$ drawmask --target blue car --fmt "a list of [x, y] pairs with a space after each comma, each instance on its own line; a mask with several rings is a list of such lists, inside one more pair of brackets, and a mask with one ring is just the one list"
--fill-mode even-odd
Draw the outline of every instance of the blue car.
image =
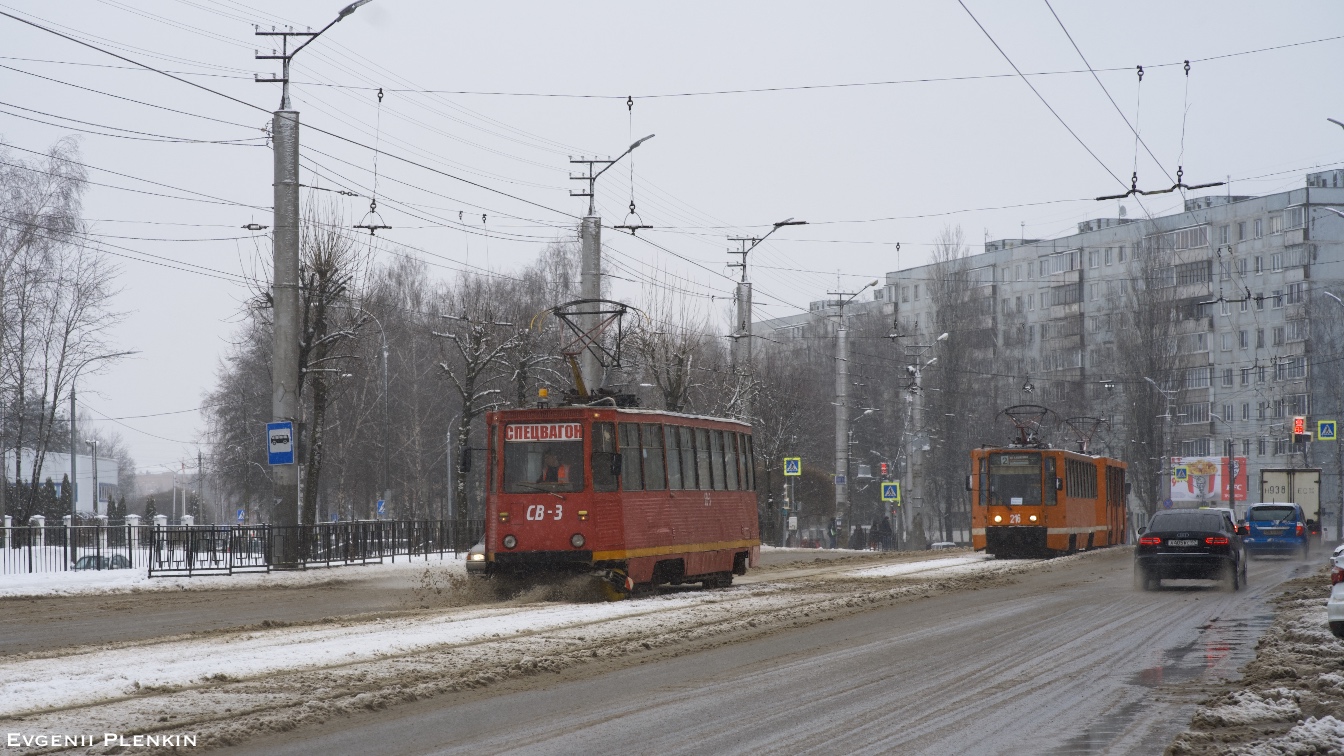
[[1299, 555], [1304, 559], [1309, 556], [1310, 528], [1303, 511], [1299, 505], [1290, 503], [1254, 504], [1247, 509], [1242, 539], [1247, 552], [1252, 555], [1265, 554]]

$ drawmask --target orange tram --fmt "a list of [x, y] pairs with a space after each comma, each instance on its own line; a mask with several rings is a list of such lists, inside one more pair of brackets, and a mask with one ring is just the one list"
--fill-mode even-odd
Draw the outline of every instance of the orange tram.
[[584, 405], [504, 410], [488, 413], [485, 551], [486, 575], [598, 574], [612, 590], [626, 594], [640, 586], [699, 582], [708, 587], [726, 586], [758, 561], [760, 548], [751, 428], [737, 421], [634, 408]]
[[970, 452], [973, 472], [967, 482], [971, 498], [973, 548], [1000, 557], [1047, 557], [1125, 543], [1126, 533], [1126, 495], [1128, 491], [1125, 463], [1116, 459], [1042, 446], [983, 447]]

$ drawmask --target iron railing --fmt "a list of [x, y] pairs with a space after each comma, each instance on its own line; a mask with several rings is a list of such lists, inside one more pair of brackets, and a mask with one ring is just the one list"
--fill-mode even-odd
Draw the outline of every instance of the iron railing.
[[143, 568], [148, 560], [148, 528], [125, 525], [109, 526], [70, 526], [57, 525], [49, 527], [15, 526], [0, 529], [0, 574], [40, 573], [69, 571]]
[[484, 528], [483, 520], [469, 520], [463, 529], [454, 522], [432, 521], [361, 521], [292, 526], [158, 526], [150, 533], [149, 576], [183, 576], [300, 569], [392, 562], [462, 553], [478, 540]]
[[484, 521], [477, 519], [464, 523], [437, 521], [362, 521], [293, 526], [241, 525], [162, 526], [147, 525], [85, 526], [17, 526], [0, 529], [0, 575], [88, 570], [145, 569], [152, 576], [187, 576], [355, 565], [459, 554], [468, 550], [484, 532]]

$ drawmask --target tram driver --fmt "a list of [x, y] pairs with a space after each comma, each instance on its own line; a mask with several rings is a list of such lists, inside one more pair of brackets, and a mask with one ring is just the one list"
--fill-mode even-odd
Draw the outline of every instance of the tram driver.
[[568, 466], [561, 463], [557, 454], [552, 451], [546, 451], [543, 456], [541, 473], [536, 483], [551, 483], [566, 484], [569, 480], [569, 471]]

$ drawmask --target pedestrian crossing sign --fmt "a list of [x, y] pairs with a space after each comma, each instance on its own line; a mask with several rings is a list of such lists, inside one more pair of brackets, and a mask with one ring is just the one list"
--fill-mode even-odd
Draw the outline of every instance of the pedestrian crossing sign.
[[883, 482], [881, 490], [881, 497], [883, 501], [893, 501], [899, 503], [901, 499], [899, 482]]
[[801, 457], [791, 457], [789, 458], [784, 458], [784, 476], [801, 476]]
[[1317, 424], [1317, 440], [1322, 441], [1333, 441], [1337, 440], [1337, 425], [1335, 420], [1319, 420]]

